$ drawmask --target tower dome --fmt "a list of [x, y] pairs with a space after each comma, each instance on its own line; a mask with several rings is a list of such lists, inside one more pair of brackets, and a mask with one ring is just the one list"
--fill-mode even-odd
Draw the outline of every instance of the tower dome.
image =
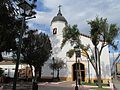
[[62, 16], [62, 15], [60, 7], [62, 6], [59, 6], [59, 10], [57, 16], [56, 16], [52, 19], [51, 23], [58, 21], [66, 22], [64, 23], [67, 24], [67, 19], [66, 21], [65, 17]]

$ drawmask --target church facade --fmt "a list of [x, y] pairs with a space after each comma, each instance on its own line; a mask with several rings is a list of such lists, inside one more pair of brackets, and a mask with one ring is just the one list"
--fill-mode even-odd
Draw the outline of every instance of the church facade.
[[[63, 16], [61, 12], [60, 7], [59, 10], [57, 14], [58, 15], [54, 17], [51, 22], [51, 33], [50, 38], [52, 45], [52, 55], [50, 59], [46, 62], [42, 69], [42, 78], [52, 78], [53, 76], [53, 70], [51, 70], [49, 66], [51, 65], [49, 64], [54, 62], [52, 60], [53, 56], [55, 58], [59, 57], [60, 58], [64, 61], [65, 65], [65, 67], [61, 70], [60, 71], [60, 78], [64, 80], [70, 81], [74, 81], [76, 77], [75, 64], [76, 66], [76, 58], [74, 54], [72, 58], [70, 58], [66, 56], [66, 52], [73, 48], [69, 42], [68, 41], [62, 49], [61, 50], [61, 45], [63, 38], [63, 28], [68, 24], [67, 20]], [[91, 82], [94, 82], [97, 78], [96, 79], [96, 74], [91, 63], [90, 64], [89, 60], [85, 57], [86, 56], [81, 54], [81, 58], [78, 58], [80, 65], [80, 71], [79, 69], [81, 81], [85, 82], [89, 82], [88, 81], [90, 78]], [[108, 47], [105, 47], [103, 50], [101, 57], [101, 65], [102, 79], [103, 83], [104, 83], [108, 82], [111, 78], [110, 62], [109, 55], [109, 51]], [[94, 50], [94, 47], [90, 39], [91, 38], [86, 35], [82, 34], [81, 33], [80, 40], [81, 38], [81, 43], [85, 45], [88, 45], [88, 43], [93, 50]], [[57, 72], [55, 72], [54, 75], [55, 77], [57, 74]], [[99, 48], [99, 45], [98, 46]]]

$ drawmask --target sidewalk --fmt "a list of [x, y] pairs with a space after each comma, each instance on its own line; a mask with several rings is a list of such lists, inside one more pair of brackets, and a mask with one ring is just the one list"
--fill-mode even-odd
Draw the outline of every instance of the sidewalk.
[[[17, 90], [32, 90], [32, 84], [31, 83], [24, 83], [23, 81], [22, 83], [18, 83], [16, 84], [16, 88]], [[3, 84], [3, 89], [2, 90], [12, 90], [13, 84], [12, 83], [9, 83], [9, 84]], [[1, 90], [1, 89], [0, 90]]]
[[[43, 88], [46, 88], [46, 89], [43, 90], [49, 90], [49, 89], [47, 89], [47, 88], [56, 88], [56, 89], [54, 89], [55, 90], [57, 89], [58, 90], [57, 88], [59, 88], [60, 90], [73, 90], [74, 87], [75, 87], [75, 82], [70, 82], [70, 81], [63, 81], [63, 82], [40, 82], [40, 83], [38, 83], [38, 86], [39, 86], [39, 90], [42, 90]], [[32, 89], [32, 84], [31, 83], [24, 83], [24, 82], [20, 84], [17, 84], [17, 90], [31, 90]], [[80, 85], [80, 87], [79, 87], [81, 90], [90, 90], [91, 88], [94, 88], [98, 86], [90, 86], [90, 85]], [[11, 90], [12, 89], [12, 84], [4, 84], [3, 90]], [[118, 85], [120, 87], [119, 84], [117, 81], [114, 82], [117, 83], [116, 85]], [[109, 88], [111, 90], [110, 87], [104, 87], [104, 88]], [[120, 90], [120, 88], [115, 90]], [[53, 90], [53, 89], [50, 89], [50, 90]], [[71, 89], [69, 89], [70, 87]], [[63, 89], [60, 88], [63, 88]], [[117, 86], [116, 86], [117, 87]], [[1, 89], [0, 89], [1, 90]]]
[[[73, 80], [72, 82], [68, 81], [63, 81], [65, 82], [49, 82], [51, 83], [46, 82], [42, 83], [38, 83], [38, 85], [39, 85], [42, 86], [40, 85], [45, 86], [52, 86], [65, 87], [75, 87], [75, 82]], [[84, 85], [80, 85], [80, 88], [84, 90], [85, 88], [85, 90], [89, 90], [91, 88], [95, 88], [99, 86]], [[103, 86], [103, 88], [107, 88], [112, 89], [111, 87], [107, 86]]]
[[115, 88], [115, 90], [120, 90], [120, 80], [116, 79], [113, 79], [113, 83]]

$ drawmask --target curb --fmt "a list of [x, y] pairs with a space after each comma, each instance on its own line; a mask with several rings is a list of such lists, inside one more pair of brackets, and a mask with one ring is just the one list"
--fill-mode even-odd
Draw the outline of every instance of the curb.
[[65, 82], [69, 82], [67, 81], [63, 81], [61, 82], [50, 82], [50, 84], [60, 84]]
[[38, 83], [38, 85], [44, 85], [49, 83], [50, 84], [60, 84], [65, 82], [69, 82], [67, 81], [63, 81], [61, 82], [50, 82]]
[[46, 82], [42, 83], [38, 83], [38, 85], [44, 85], [48, 83], [49, 82]]

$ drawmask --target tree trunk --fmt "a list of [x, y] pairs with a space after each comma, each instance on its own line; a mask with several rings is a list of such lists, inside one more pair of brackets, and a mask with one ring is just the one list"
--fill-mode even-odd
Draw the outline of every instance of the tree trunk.
[[96, 73], [98, 85], [99, 88], [102, 88], [101, 79], [101, 71], [100, 60], [100, 56], [98, 52], [97, 51], [97, 46], [95, 46], [95, 53], [96, 65], [96, 71], [97, 69]]
[[31, 64], [29, 64], [29, 65], [31, 69], [32, 77], [31, 76], [32, 79], [32, 83], [34, 80], [33, 73], [33, 69]]
[[[95, 69], [97, 80], [97, 82], [98, 82], [99, 74], [98, 73], [98, 69], [97, 68]], [[97, 83], [97, 84], [98, 84], [98, 83]]]
[[33, 80], [33, 70], [32, 65], [29, 64], [30, 68], [31, 68], [32, 78]]
[[59, 75], [59, 68], [57, 71], [57, 79], [60, 80]]
[[97, 51], [97, 46], [95, 46], [95, 53], [96, 65], [96, 71], [97, 69], [96, 73], [98, 86], [100, 88], [102, 88], [101, 77], [101, 72], [100, 59], [100, 55]]
[[34, 81], [37, 82], [37, 68], [35, 66], [35, 71], [34, 72], [35, 74]]
[[36, 69], [34, 71], [35, 75], [34, 82], [33, 80], [32, 90], [38, 90], [37, 77], [37, 70], [38, 72], [37, 67], [33, 67]]
[[38, 81], [40, 81], [41, 77], [41, 75], [42, 67], [39, 67], [39, 74]]
[[98, 70], [97, 68], [96, 73], [97, 81], [96, 83], [99, 87], [99, 75]]
[[3, 60], [2, 53], [1, 51], [0, 53], [0, 61], [2, 61]]
[[98, 83], [98, 87], [101, 88], [102, 88], [101, 75], [101, 67], [100, 60], [100, 56], [99, 54], [98, 59], [99, 68], [99, 72]]
[[98, 59], [97, 50], [97, 46], [95, 46], [95, 59], [96, 69], [98, 72]]

